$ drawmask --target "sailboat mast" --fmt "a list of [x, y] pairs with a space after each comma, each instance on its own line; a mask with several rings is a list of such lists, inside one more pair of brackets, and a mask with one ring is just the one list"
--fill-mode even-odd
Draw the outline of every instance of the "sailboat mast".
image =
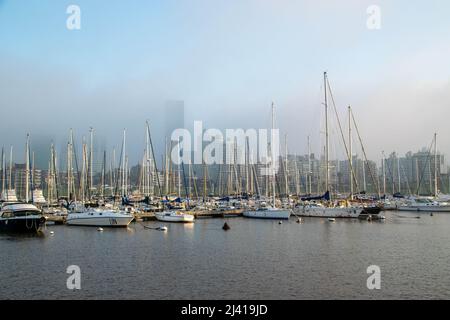
[[384, 152], [382, 152], [382, 163], [383, 179], [383, 192], [385, 196], [386, 194], [386, 163], [385, 159]]
[[8, 188], [10, 191], [12, 188], [12, 171], [13, 155], [13, 147], [11, 144], [10, 151], [10, 160], [9, 171]]
[[349, 132], [349, 138], [348, 136], [349, 144], [349, 158], [348, 156], [349, 162], [349, 169], [350, 189], [350, 199], [354, 200], [353, 199], [353, 184], [352, 165], [352, 160], [353, 162], [352, 153], [352, 145], [351, 126], [351, 108], [352, 107], [348, 106], [348, 110]]
[[271, 122], [272, 122], [271, 143], [271, 154], [272, 162], [271, 160], [272, 186], [273, 206], [275, 209], [276, 205], [276, 191], [275, 170], [275, 151], [274, 153], [275, 147], [274, 140], [275, 116], [275, 106], [273, 102], [272, 103], [272, 117]]
[[326, 137], [325, 150], [326, 173], [325, 180], [325, 191], [329, 191], [329, 143], [328, 122], [328, 113], [327, 92], [327, 72], [324, 72], [324, 95], [325, 115], [325, 133]]
[[26, 164], [25, 173], [26, 177], [25, 190], [25, 200], [27, 204], [29, 201], [29, 183], [30, 173], [29, 152], [29, 134], [27, 134], [26, 147]]
[[437, 158], [437, 133], [435, 133], [434, 136], [434, 196], [437, 197], [438, 195], [438, 186], [437, 163], [438, 165]]
[[398, 184], [398, 192], [401, 193], [401, 181], [400, 164], [400, 159], [397, 154], [397, 162]]
[[125, 196], [125, 191], [126, 193], [125, 186], [126, 182], [125, 181], [126, 173], [125, 175], [126, 169], [126, 164], [125, 166], [126, 158], [126, 154], [125, 150], [126, 144], [126, 131], [124, 128], [123, 133], [123, 144], [122, 148], [123, 152], [122, 157], [122, 196]]
[[311, 194], [312, 192], [312, 175], [311, 158], [311, 149], [310, 142], [310, 138], [309, 134], [307, 138], [308, 148], [308, 178], [308, 194]]
[[90, 195], [93, 189], [93, 136], [94, 130], [91, 126], [90, 131], [90, 146], [89, 165], [90, 177], [89, 186], [89, 190], [88, 195]]
[[5, 187], [5, 180], [6, 176], [5, 171], [5, 158], [4, 149], [2, 146], [2, 154], [1, 158], [2, 164], [1, 170], [2, 168], [2, 194], [1, 192], [2, 197], [4, 197]]
[[290, 196], [289, 195], [288, 180], [288, 153], [287, 138], [287, 134], [285, 134], [285, 162], [284, 169], [285, 183], [285, 187], [286, 197]]

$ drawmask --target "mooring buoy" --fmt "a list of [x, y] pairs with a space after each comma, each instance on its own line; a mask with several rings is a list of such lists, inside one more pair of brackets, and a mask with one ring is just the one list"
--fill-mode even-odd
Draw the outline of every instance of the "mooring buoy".
[[225, 222], [222, 228], [222, 229], [226, 231], [230, 229], [230, 226]]

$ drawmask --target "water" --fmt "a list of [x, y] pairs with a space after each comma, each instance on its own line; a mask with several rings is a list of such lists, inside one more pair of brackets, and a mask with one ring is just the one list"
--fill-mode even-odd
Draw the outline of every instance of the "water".
[[[105, 229], [104, 233], [88, 227], [48, 226], [43, 237], [0, 235], [0, 299], [267, 299], [371, 299], [450, 298], [450, 214], [422, 214], [402, 212], [385, 213], [386, 222], [371, 222], [352, 220], [339, 220], [332, 222], [322, 219], [307, 218], [300, 225], [293, 219], [284, 222], [239, 218], [226, 219], [232, 230], [226, 231], [221, 230], [224, 219], [198, 219], [194, 225], [167, 224], [168, 232], [144, 229], [141, 223], [132, 223], [128, 229]], [[365, 284], [368, 276], [366, 272], [368, 265], [378, 265], [381, 269], [381, 290], [369, 290]], [[78, 265], [81, 269], [81, 290], [68, 290], [65, 284], [69, 275], [65, 272], [69, 265]], [[150, 226], [160, 226], [160, 222], [144, 222]]]

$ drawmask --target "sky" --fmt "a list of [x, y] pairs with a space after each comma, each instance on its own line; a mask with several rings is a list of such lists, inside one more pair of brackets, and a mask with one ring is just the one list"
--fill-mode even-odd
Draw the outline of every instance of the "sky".
[[[69, 128], [73, 128], [78, 142], [89, 135], [89, 128], [94, 127], [96, 149], [120, 148], [123, 128], [127, 130], [127, 150], [131, 163], [141, 160], [145, 139], [145, 121], [149, 120], [156, 149], [163, 153], [163, 115], [166, 101], [183, 99], [185, 107], [185, 125], [191, 129], [194, 120], [202, 120], [205, 128], [267, 128], [270, 124], [270, 107], [273, 100], [276, 106], [276, 122], [282, 137], [287, 136], [289, 153], [307, 153], [307, 135], [311, 137], [312, 151], [319, 154], [324, 144], [323, 72], [327, 71], [339, 115], [346, 131], [346, 109], [351, 104], [369, 158], [380, 159], [382, 153], [415, 151], [430, 145], [434, 132], [438, 132], [438, 150], [450, 156], [450, 25], [448, 1], [320, 0], [153, 0], [149, 1], [63, 0], [0, 0], [0, 110], [2, 122], [0, 129], [0, 147], [14, 145], [14, 156], [18, 163], [23, 158], [26, 134], [30, 133], [32, 146], [42, 164], [49, 160], [47, 149], [53, 140], [61, 152], [67, 141]], [[81, 9], [81, 30], [68, 30], [66, 8], [74, 3]], [[343, 147], [336, 125], [331, 124], [331, 156], [343, 158]], [[369, 29], [367, 8], [376, 4], [380, 9], [380, 29]], [[335, 115], [331, 114], [331, 122], [336, 123]]]

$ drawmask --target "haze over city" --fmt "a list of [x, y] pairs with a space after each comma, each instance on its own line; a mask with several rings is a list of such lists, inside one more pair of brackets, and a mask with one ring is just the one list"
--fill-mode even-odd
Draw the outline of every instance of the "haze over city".
[[[311, 135], [312, 151], [319, 154], [323, 146], [323, 72], [327, 70], [337, 107], [344, 122], [347, 105], [352, 106], [370, 159], [381, 159], [381, 153], [416, 151], [430, 145], [434, 132], [438, 132], [438, 149], [450, 155], [449, 105], [449, 76], [445, 71], [450, 69], [450, 22], [447, 15], [450, 4], [443, 1], [412, 3], [408, 1], [348, 1], [344, 3], [332, 1], [155, 1], [99, 2], [76, 1], [81, 10], [81, 30], [67, 30], [66, 25], [68, 1], [0, 1], [0, 108], [5, 123], [0, 128], [1, 146], [14, 145], [17, 162], [23, 158], [26, 133], [30, 132], [32, 144], [43, 164], [47, 161], [50, 142], [54, 141], [60, 152], [67, 141], [69, 128], [73, 128], [79, 141], [83, 135], [88, 138], [89, 127], [95, 128], [95, 138], [98, 148], [119, 148], [123, 128], [127, 128], [128, 148], [131, 163], [139, 162], [144, 146], [145, 120], [150, 120], [157, 152], [162, 154], [164, 141], [163, 113], [168, 101], [179, 100], [184, 102], [184, 119], [187, 127], [192, 128], [193, 120], [203, 120], [205, 128], [262, 128], [270, 126], [270, 104], [275, 101], [277, 124], [283, 137], [288, 134], [289, 153], [306, 154], [306, 136]], [[368, 7], [374, 3], [381, 9], [381, 29], [372, 30], [367, 27]], [[330, 139], [336, 151], [333, 157], [345, 158], [336, 127]]]

